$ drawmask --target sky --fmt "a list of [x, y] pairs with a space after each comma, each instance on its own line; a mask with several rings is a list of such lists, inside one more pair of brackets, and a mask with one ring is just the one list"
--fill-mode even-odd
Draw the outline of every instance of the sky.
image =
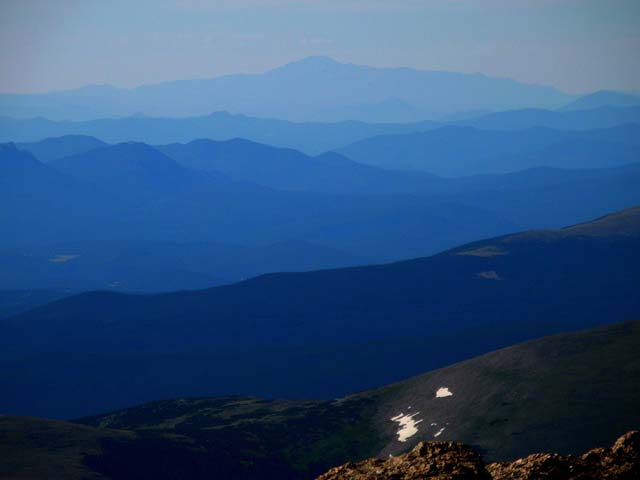
[[0, 0], [0, 93], [22, 93], [69, 89], [89, 84], [106, 84], [128, 87], [171, 80], [212, 77], [232, 73], [257, 73], [312, 55], [326, 55], [343, 62], [382, 67], [404, 67], [465, 72], [512, 78], [523, 82], [551, 85], [570, 93], [586, 93], [601, 89], [640, 91], [640, 0], [133, 0]]

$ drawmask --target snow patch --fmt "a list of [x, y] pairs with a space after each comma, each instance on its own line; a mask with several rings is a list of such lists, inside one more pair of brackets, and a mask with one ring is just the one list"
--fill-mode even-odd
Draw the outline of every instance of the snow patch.
[[484, 271], [477, 274], [478, 277], [481, 278], [491, 280], [503, 280], [495, 270], [491, 270], [489, 271]]
[[440, 387], [436, 392], [436, 398], [442, 398], [452, 396], [453, 394], [449, 389], [448, 387]]
[[406, 440], [416, 434], [418, 431], [417, 425], [423, 421], [422, 419], [418, 420], [413, 419], [421, 412], [417, 412], [411, 415], [405, 415], [403, 412], [391, 418], [392, 421], [397, 422], [400, 428], [397, 432], [398, 437], [398, 441], [402, 442], [406, 442]]

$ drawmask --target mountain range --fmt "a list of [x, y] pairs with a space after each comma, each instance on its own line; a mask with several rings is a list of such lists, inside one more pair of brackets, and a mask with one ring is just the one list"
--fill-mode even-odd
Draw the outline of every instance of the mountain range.
[[[639, 322], [626, 322], [577, 333], [556, 335], [513, 346], [386, 386], [330, 401], [267, 400], [253, 397], [181, 398], [150, 403], [69, 422], [6, 415], [0, 416], [0, 475], [15, 478], [60, 478], [163, 479], [167, 478], [286, 479], [311, 479], [338, 464], [373, 457], [385, 459], [406, 452], [422, 441], [463, 441], [478, 450], [486, 461], [509, 460], [539, 451], [576, 454], [598, 445], [610, 445], [621, 434], [638, 426], [640, 419], [638, 383], [640, 379]], [[549, 467], [561, 461], [557, 455], [547, 462]]]
[[79, 89], [40, 94], [0, 95], [0, 114], [20, 118], [43, 116], [54, 119], [90, 119], [138, 114], [157, 116], [193, 116], [221, 110], [261, 117], [272, 117], [297, 121], [329, 121], [350, 120], [411, 122], [464, 112], [491, 109], [503, 110], [527, 107], [552, 108], [567, 104], [573, 97], [550, 87], [524, 84], [509, 79], [442, 71], [426, 71], [407, 68], [377, 68], [341, 63], [326, 57], [309, 57], [259, 74], [237, 74], [208, 79], [173, 81], [127, 89], [103, 85], [86, 86]]
[[384, 170], [353, 161], [338, 153], [328, 152], [313, 158], [293, 149], [276, 148], [242, 139], [236, 139], [220, 142], [204, 139], [200, 139], [184, 144], [173, 144], [155, 147], [185, 167], [211, 172], [220, 172], [236, 180], [245, 181], [280, 190], [317, 192], [335, 194], [421, 194], [439, 188], [437, 180], [425, 175], [415, 175], [389, 169]]
[[[504, 175], [489, 175], [446, 179], [427, 174], [386, 170], [357, 163], [335, 153], [312, 158], [299, 152], [240, 140], [221, 142], [205, 140], [154, 147], [137, 142], [86, 148], [99, 142], [90, 138], [62, 137], [32, 144], [5, 145], [0, 148], [0, 168], [2, 172], [0, 200], [11, 207], [0, 210], [0, 252], [5, 267], [0, 275], [0, 289], [72, 289], [111, 288], [144, 291], [202, 288], [272, 271], [307, 270], [395, 260], [428, 255], [462, 243], [519, 229], [559, 227], [640, 203], [638, 164], [606, 169], [531, 169]], [[634, 126], [594, 132], [593, 137], [633, 148]], [[39, 162], [27, 150], [49, 161]]]
[[93, 137], [84, 135], [64, 135], [66, 136], [46, 138], [37, 142], [25, 143], [18, 143], [16, 146], [21, 150], [27, 151], [34, 155], [37, 159], [45, 163], [61, 158], [85, 152], [107, 146], [105, 142]]
[[[2, 243], [11, 246], [89, 241], [114, 241], [127, 240], [187, 243], [204, 242], [258, 246], [293, 240], [301, 240], [353, 253], [357, 256], [396, 258], [413, 254], [415, 248], [432, 250], [440, 246], [506, 231], [513, 226], [509, 220], [480, 208], [414, 195], [384, 195], [374, 190], [365, 195], [336, 195], [323, 193], [282, 191], [232, 179], [221, 173], [196, 170], [184, 167], [151, 146], [138, 143], [126, 143], [105, 147], [42, 164], [28, 153], [8, 144], [0, 148], [0, 181], [5, 188], [0, 189], [0, 200], [13, 208], [0, 209]], [[351, 174], [359, 168], [345, 159], [346, 169], [342, 169], [342, 180], [354, 184], [363, 182]], [[450, 225], [435, 232], [434, 226], [441, 223], [444, 215]], [[367, 234], [380, 228], [388, 230], [383, 237]], [[330, 163], [328, 172], [341, 172]], [[410, 225], [413, 231], [410, 237], [404, 236]], [[350, 248], [357, 243], [361, 246], [355, 249]], [[361, 167], [368, 172], [374, 169]]]
[[442, 176], [453, 177], [511, 172], [542, 166], [560, 168], [604, 168], [638, 162], [640, 158], [640, 124], [629, 124], [610, 128], [584, 132], [566, 131], [540, 127], [514, 131], [483, 130], [470, 127], [445, 127], [417, 133], [378, 136], [360, 141], [337, 151], [360, 163], [391, 169], [422, 171]]
[[[561, 230], [523, 232], [468, 244], [431, 257], [383, 265], [301, 273], [269, 274], [231, 285], [204, 290], [152, 295], [129, 295], [96, 291], [66, 298], [0, 322], [0, 378], [6, 394], [0, 400], [1, 411], [67, 418], [176, 395], [202, 396], [233, 392], [295, 398], [330, 398], [390, 382], [533, 337], [638, 317], [640, 309], [636, 288], [639, 268], [640, 209], [634, 208]], [[46, 385], [47, 397], [34, 394]]]
[[[0, 86], [0, 252], [0, 480], [640, 480], [640, 92], [630, 52], [637, 39], [630, 0], [623, 7], [550, 1], [506, 2], [258, 0], [163, 2], [70, 2], [0, 5]], [[347, 63], [347, 59], [370, 59], [375, 66]]]
[[606, 90], [601, 90], [590, 94], [582, 96], [562, 107], [562, 110], [583, 110], [603, 107], [608, 106], [619, 107], [640, 106], [640, 95]]
[[220, 141], [241, 138], [274, 146], [295, 149], [310, 155], [318, 155], [327, 151], [339, 149], [355, 142], [375, 136], [421, 132], [445, 126], [465, 126], [488, 130], [515, 130], [539, 127], [573, 131], [603, 129], [633, 123], [640, 123], [640, 106], [616, 107], [602, 106], [595, 109], [563, 111], [536, 109], [513, 110], [479, 115], [460, 120], [444, 122], [424, 121], [412, 123], [369, 123], [354, 121], [345, 121], [324, 123], [314, 122], [294, 122], [270, 118], [259, 118], [219, 111], [201, 116], [180, 118], [156, 118], [138, 115], [120, 118], [105, 118], [85, 121], [51, 120], [44, 118], [16, 119], [8, 117], [0, 117], [0, 142], [37, 142], [46, 138], [70, 135], [83, 135], [92, 136], [109, 143], [135, 141], [158, 145], [170, 143], [185, 143], [204, 138]]

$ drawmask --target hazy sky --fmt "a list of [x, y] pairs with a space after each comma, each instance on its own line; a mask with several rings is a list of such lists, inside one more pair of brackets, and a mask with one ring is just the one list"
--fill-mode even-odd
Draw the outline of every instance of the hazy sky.
[[418, 68], [482, 73], [553, 85], [569, 92], [584, 92], [602, 89], [640, 90], [640, 0], [246, 0], [0, 0], [0, 92], [27, 92], [71, 88], [91, 83], [106, 83], [126, 87], [168, 80], [205, 77], [241, 72], [259, 72], [310, 55], [328, 55], [340, 61], [377, 66], [408, 66]]

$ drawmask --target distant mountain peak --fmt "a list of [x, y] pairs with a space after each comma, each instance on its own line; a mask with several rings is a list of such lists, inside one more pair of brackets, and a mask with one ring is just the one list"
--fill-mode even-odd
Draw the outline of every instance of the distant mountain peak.
[[6, 143], [0, 144], [0, 160], [4, 163], [13, 162], [11, 163], [19, 162], [17, 163], [25, 162], [33, 164], [37, 164], [41, 162], [39, 162], [28, 152], [18, 149], [15, 143], [11, 142], [12, 143]]
[[310, 56], [286, 64], [271, 70], [266, 73], [281, 72], [292, 72], [292, 71], [304, 73], [324, 70], [346, 65], [335, 60], [327, 56]]
[[21, 150], [30, 152], [36, 158], [44, 163], [76, 154], [107, 146], [106, 143], [92, 136], [75, 134], [69, 134], [60, 136], [46, 138], [38, 142], [26, 143], [20, 143], [16, 146]]
[[63, 158], [52, 162], [58, 169], [74, 168], [84, 165], [101, 165], [113, 167], [117, 165], [128, 165], [153, 170], [171, 168], [180, 169], [179, 165], [163, 153], [152, 147], [142, 142], [129, 141], [120, 143], [113, 145], [109, 145], [87, 152]]
[[18, 179], [22, 182], [27, 171], [46, 170], [46, 167], [30, 153], [26, 151], [17, 148], [14, 143], [0, 144], [0, 183], [7, 181], [11, 178], [11, 175], [19, 175]]
[[598, 91], [582, 96], [564, 106], [561, 110], [567, 111], [578, 110], [584, 110], [605, 107], [628, 107], [640, 105], [640, 96], [623, 92], [608, 90], [598, 90]]
[[294, 61], [284, 65], [284, 67], [294, 65], [319, 65], [326, 66], [341, 65], [343, 64], [328, 56], [317, 55], [315, 56], [309, 56], [296, 61]]
[[118, 92], [121, 89], [109, 84], [103, 83], [101, 84], [91, 84], [85, 85], [75, 89], [64, 90], [60, 92], [62, 93], [71, 92], [77, 94], [91, 95], [110, 94]]
[[[27, 118], [38, 115], [56, 119], [94, 119], [99, 117], [120, 118], [139, 113], [156, 117], [177, 117], [204, 116], [212, 111], [221, 110], [264, 118], [278, 118], [290, 121], [331, 121], [354, 120], [381, 122], [422, 120], [473, 111], [497, 111], [530, 106], [557, 108], [575, 98], [550, 87], [523, 84], [517, 81], [474, 74], [424, 70], [420, 68], [373, 66], [336, 60], [327, 56], [318, 55], [302, 58], [262, 73], [225, 75], [208, 78], [169, 81], [130, 88], [119, 88], [102, 85], [58, 92], [51, 92], [35, 97], [28, 95], [3, 95], [0, 104], [0, 115]], [[385, 99], [398, 97], [403, 103], [393, 102], [390, 108]]]

